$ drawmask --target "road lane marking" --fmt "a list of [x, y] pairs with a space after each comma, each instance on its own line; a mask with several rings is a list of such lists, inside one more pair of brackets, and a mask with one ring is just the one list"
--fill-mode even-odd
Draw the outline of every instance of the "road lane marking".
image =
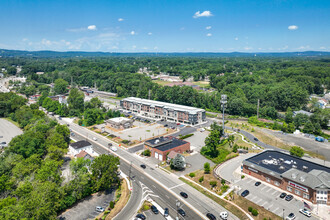
[[185, 183], [183, 183], [169, 188], [170, 190], [180, 186], [185, 185]]

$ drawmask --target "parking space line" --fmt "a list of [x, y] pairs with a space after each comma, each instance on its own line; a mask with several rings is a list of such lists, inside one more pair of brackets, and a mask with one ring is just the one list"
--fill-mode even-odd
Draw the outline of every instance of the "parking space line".
[[268, 192], [273, 189], [271, 188], [270, 188], [265, 192]]
[[268, 203], [266, 202], [261, 205], [263, 207], [266, 207], [264, 206]]
[[269, 207], [266, 208], [269, 210], [270, 210], [270, 208], [275, 204], [271, 203]]
[[264, 186], [261, 190], [263, 191], [266, 187], [267, 189], [267, 186]]
[[259, 204], [262, 200], [263, 199], [260, 199], [255, 203]]
[[273, 195], [277, 193], [276, 189], [272, 194]]
[[252, 179], [250, 179], [246, 182], [249, 184], [254, 180]]
[[277, 213], [275, 212], [280, 208], [278, 207], [273, 211], [273, 213]]
[[250, 200], [253, 201], [259, 197], [255, 196]]

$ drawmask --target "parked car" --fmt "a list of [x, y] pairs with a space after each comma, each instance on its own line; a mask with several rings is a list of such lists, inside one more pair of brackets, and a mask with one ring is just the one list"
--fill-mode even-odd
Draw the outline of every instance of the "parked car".
[[286, 218], [286, 220], [294, 220], [296, 217], [294, 213], [290, 213]]
[[311, 212], [305, 208], [303, 208], [299, 210], [299, 212], [308, 217], [311, 217]]
[[164, 217], [168, 217], [169, 215], [169, 210], [170, 209], [166, 208], [164, 210]]
[[222, 212], [220, 212], [220, 218], [224, 220], [227, 220], [228, 216], [228, 212], [226, 211]]
[[283, 192], [283, 193], [280, 194], [280, 198], [282, 198], [282, 199], [286, 197], [287, 194]]
[[144, 169], [146, 169], [146, 165], [142, 164], [139, 166]]
[[254, 137], [255, 142], [256, 141], [259, 141], [258, 138]]
[[216, 217], [211, 213], [207, 213], [206, 216], [211, 220], [216, 220]]
[[136, 217], [140, 219], [145, 220], [147, 218], [142, 214], [137, 214]]
[[258, 181], [257, 181], [255, 184], [255, 186], [258, 186], [262, 183]]
[[152, 205], [151, 208], [152, 212], [155, 214], [159, 214], [159, 212], [156, 206]]
[[100, 206], [96, 206], [96, 211], [100, 212], [104, 212], [105, 211], [104, 208], [103, 208]]
[[241, 194], [242, 197], [246, 197], [249, 193], [249, 191], [248, 190], [244, 190]]
[[178, 211], [179, 214], [184, 217], [185, 215], [186, 217], [185, 211], [184, 210], [180, 208]]
[[95, 137], [91, 138], [95, 141], [97, 141], [97, 138]]
[[76, 134], [72, 132], [71, 135], [72, 136], [74, 137], [75, 135]]
[[168, 127], [168, 124], [165, 124], [164, 127]]
[[291, 195], [287, 195], [285, 198], [286, 201], [291, 201], [293, 198], [293, 196]]
[[180, 192], [180, 195], [185, 198], [189, 198], [188, 197], [187, 193], [183, 192]]
[[180, 125], [180, 123], [178, 123], [175, 125]]
[[315, 138], [315, 141], [322, 142], [324, 142], [326, 140], [322, 137], [319, 136]]
[[113, 146], [111, 148], [112, 151], [116, 152], [117, 151], [117, 147]]
[[108, 147], [111, 147], [113, 144], [112, 143], [108, 143]]

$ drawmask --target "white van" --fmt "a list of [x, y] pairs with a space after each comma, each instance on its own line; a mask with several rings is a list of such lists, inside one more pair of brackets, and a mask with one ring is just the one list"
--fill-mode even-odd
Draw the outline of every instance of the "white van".
[[227, 220], [228, 216], [228, 212], [225, 211], [220, 213], [220, 218], [224, 220]]

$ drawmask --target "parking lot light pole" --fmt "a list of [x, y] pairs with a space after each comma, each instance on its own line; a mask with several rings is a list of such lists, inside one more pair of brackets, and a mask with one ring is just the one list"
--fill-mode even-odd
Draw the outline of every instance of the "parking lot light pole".
[[223, 134], [225, 134], [225, 126], [224, 121], [225, 123], [224, 118], [224, 113], [227, 101], [227, 95], [221, 95], [221, 101], [220, 102], [222, 106], [223, 110]]
[[284, 220], [284, 215], [285, 209], [283, 207], [283, 220]]
[[177, 212], [177, 218], [179, 218], [178, 214], [178, 210], [180, 205], [180, 201], [178, 200], [176, 200], [176, 204]]

